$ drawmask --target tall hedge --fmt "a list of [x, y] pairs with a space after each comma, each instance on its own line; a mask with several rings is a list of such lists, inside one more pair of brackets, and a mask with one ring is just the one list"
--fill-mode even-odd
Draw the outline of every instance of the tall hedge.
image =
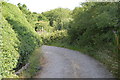
[[14, 74], [14, 70], [18, 70], [19, 69], [27, 63], [28, 55], [30, 55], [34, 50], [36, 48], [39, 46], [40, 46], [40, 42], [41, 42], [39, 37], [37, 33], [34, 30], [25, 17], [21, 11], [14, 5], [9, 3], [3, 2], [1, 2], [2, 7], [0, 8], [1, 12], [0, 13], [2, 12], [0, 21], [0, 44], [1, 42], [0, 47], [0, 78], [13, 77], [14, 77], [13, 72]]
[[19, 55], [18, 50], [17, 46], [18, 48], [18, 43], [20, 43], [17, 37], [17, 36], [14, 31], [4, 18], [2, 17], [0, 20], [1, 23], [2, 21], [2, 25], [0, 26], [1, 28], [0, 33], [1, 31], [1, 36], [0, 37], [3, 37], [0, 39], [1, 41], [0, 48], [1, 48], [0, 52], [1, 50], [0, 57], [0, 78], [5, 77], [13, 77], [12, 72], [13, 72], [12, 69], [15, 68], [18, 62], [17, 60], [18, 60], [20, 55]]

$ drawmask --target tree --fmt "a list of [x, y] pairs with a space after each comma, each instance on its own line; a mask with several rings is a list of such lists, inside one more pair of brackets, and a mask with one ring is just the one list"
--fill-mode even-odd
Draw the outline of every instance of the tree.
[[[85, 45], [89, 45], [93, 46], [98, 45], [100, 46], [102, 44], [108, 44], [113, 43], [113, 36], [114, 36], [112, 31], [117, 28], [116, 27], [117, 21], [116, 22], [117, 18], [116, 16], [117, 14], [117, 7], [116, 3], [84, 3], [83, 2], [82, 7], [75, 8], [73, 11], [73, 19], [75, 20], [73, 20], [71, 25], [72, 27], [69, 32], [69, 33], [71, 36], [71, 40], [74, 42], [78, 42], [79, 44], [84, 46]], [[118, 29], [119, 31], [119, 28], [116, 29]]]
[[71, 11], [68, 9], [60, 8], [56, 8], [56, 9], [42, 13], [42, 14], [48, 18], [50, 22], [50, 26], [52, 26], [56, 28], [58, 30], [64, 29], [68, 27], [68, 24], [71, 19]]

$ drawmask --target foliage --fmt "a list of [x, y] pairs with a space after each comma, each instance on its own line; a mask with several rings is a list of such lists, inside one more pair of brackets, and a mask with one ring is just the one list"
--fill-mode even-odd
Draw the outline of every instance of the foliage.
[[37, 13], [29, 11], [29, 10], [25, 4], [21, 5], [23, 4], [18, 3], [18, 7], [23, 13], [27, 20], [31, 25], [34, 29], [36, 26], [36, 22], [39, 21], [48, 21], [46, 17], [44, 15]]
[[27, 7], [24, 3], [23, 5], [19, 3], [18, 4], [17, 3], [18, 7], [22, 12], [26, 18], [29, 23], [30, 23], [33, 28], [35, 27], [35, 23], [33, 22], [37, 21], [37, 14], [35, 13], [30, 12], [28, 8], [27, 10]]
[[[118, 63], [116, 59], [117, 59], [118, 53], [116, 51], [116, 47], [117, 47], [115, 38], [115, 34], [112, 32], [119, 32], [120, 30], [119, 26], [117, 26], [118, 19], [117, 16], [118, 15], [117, 10], [118, 10], [117, 5], [119, 3], [106, 3], [108, 2], [102, 3], [97, 3], [87, 2], [82, 4], [82, 7], [78, 7], [73, 10], [73, 20], [71, 26], [71, 27], [68, 32], [70, 36], [70, 42], [75, 45], [79, 45], [80, 47], [85, 49], [88, 54], [92, 56], [97, 58], [97, 59], [101, 61], [101, 59], [103, 63], [106, 64], [109, 69], [113, 73], [116, 75], [119, 73], [117, 73], [118, 69], [118, 64], [115, 63]], [[114, 66], [112, 65], [113, 63], [114, 65]], [[103, 52], [104, 54], [101, 53]], [[103, 61], [104, 60], [106, 61]]]
[[26, 62], [28, 62], [28, 57], [34, 50], [36, 48], [40, 45], [41, 42], [39, 37], [37, 33], [36, 33], [32, 27], [28, 22], [26, 18], [25, 18], [23, 14], [16, 6], [9, 3], [3, 2], [2, 3], [2, 20], [0, 22], [2, 22], [2, 23], [0, 27], [2, 27], [2, 45], [0, 46], [2, 50], [0, 61], [1, 61], [1, 66], [3, 67], [0, 67], [0, 76], [5, 78], [12, 77], [11, 75], [13, 75], [14, 71], [13, 69], [17, 70], [21, 68], [21, 67], [25, 65]]
[[67, 31], [65, 30], [59, 30], [61, 31], [56, 31], [52, 32], [48, 33], [50, 32], [46, 33], [47, 32], [40, 34], [40, 38], [41, 37], [44, 44], [51, 44], [53, 42], [62, 41], [63, 40], [64, 42], [64, 37], [65, 39], [68, 35], [67, 36]]
[[26, 5], [24, 3], [23, 5], [19, 3], [18, 2], [18, 7], [23, 13], [27, 20], [31, 25], [34, 29], [34, 30], [38, 32], [47, 31], [48, 32], [53, 31], [53, 29], [49, 24], [49, 22], [47, 18], [42, 14], [41, 14], [34, 12], [30, 12]]
[[38, 21], [48, 21], [47, 17], [46, 17], [42, 14], [38, 14]]
[[41, 66], [39, 65], [42, 65], [44, 60], [43, 59], [43, 55], [41, 49], [42, 48], [38, 48], [30, 55], [29, 56], [29, 61], [28, 59], [29, 64], [28, 68], [24, 70], [19, 74], [20, 78], [30, 78], [34, 76], [35, 76], [36, 72], [38, 72], [40, 70]]
[[56, 30], [58, 30], [65, 29], [69, 27], [69, 23], [71, 20], [71, 14], [70, 16], [71, 12], [69, 9], [59, 8], [58, 8], [45, 12], [41, 13], [48, 18], [50, 22], [50, 26], [52, 26], [56, 28]]
[[37, 32], [50, 32], [54, 31], [54, 28], [50, 26], [48, 21], [40, 21], [36, 22], [35, 26], [37, 27], [35, 27]]
[[7, 78], [5, 77], [10, 78], [8, 77], [14, 78], [18, 76], [13, 75], [14, 71], [13, 72], [13, 68], [15, 68], [18, 62], [17, 60], [18, 60], [20, 55], [19, 55], [18, 51], [18, 47], [17, 49], [18, 45], [16, 45], [20, 43], [18, 39], [17, 40], [17, 36], [14, 31], [4, 18], [5, 17], [1, 17], [0, 21], [2, 24], [0, 26], [0, 33], [1, 31], [0, 38], [1, 36], [0, 42], [1, 40], [0, 47], [0, 79], [3, 78]]

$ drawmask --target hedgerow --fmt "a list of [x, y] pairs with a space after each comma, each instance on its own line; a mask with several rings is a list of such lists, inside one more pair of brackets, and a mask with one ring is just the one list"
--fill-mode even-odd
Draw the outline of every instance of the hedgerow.
[[18, 60], [20, 55], [19, 55], [18, 51], [18, 47], [17, 49], [19, 43], [20, 43], [18, 39], [17, 40], [17, 36], [14, 31], [4, 18], [2, 17], [0, 21], [1, 23], [2, 21], [2, 25], [0, 26], [1, 28], [0, 33], [1, 31], [1, 36], [0, 37], [2, 37], [0, 40], [1, 40], [0, 49], [1, 49], [0, 52], [1, 52], [0, 55], [0, 78], [5, 77], [3, 78], [7, 77], [7, 78], [11, 77], [15, 77], [16, 76], [11, 73], [15, 72], [13, 70], [13, 68], [15, 68], [18, 62], [17, 60]]
[[32, 27], [28, 22], [21, 11], [14, 5], [10, 4], [11, 3], [1, 2], [2, 6], [2, 14], [0, 18], [1, 18], [0, 21], [1, 22], [0, 27], [0, 32], [2, 32], [0, 37], [3, 37], [0, 40], [1, 42], [0, 47], [1, 51], [0, 56], [0, 78], [4, 78], [13, 77], [15, 76], [14, 73], [16, 71], [26, 64], [28, 61], [28, 57], [35, 49], [35, 48], [39, 47], [41, 42], [40, 38], [37, 33], [36, 33]]
[[64, 41], [65, 39], [68, 35], [67, 36], [67, 31], [65, 30], [59, 30], [61, 31], [56, 31], [49, 33], [51, 32], [46, 33], [45, 31], [45, 33], [41, 33], [40, 36], [43, 42], [43, 44], [51, 44], [53, 42]]

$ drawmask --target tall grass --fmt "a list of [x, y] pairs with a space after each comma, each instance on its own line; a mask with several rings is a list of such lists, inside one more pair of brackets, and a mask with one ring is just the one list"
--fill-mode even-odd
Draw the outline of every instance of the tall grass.
[[43, 58], [44, 60], [43, 55], [41, 49], [42, 48], [37, 48], [32, 54], [31, 56], [30, 54], [28, 61], [29, 65], [27, 69], [22, 71], [19, 75], [20, 78], [30, 78], [34, 76], [35, 76], [35, 75], [41, 68], [42, 63], [43, 65]]

